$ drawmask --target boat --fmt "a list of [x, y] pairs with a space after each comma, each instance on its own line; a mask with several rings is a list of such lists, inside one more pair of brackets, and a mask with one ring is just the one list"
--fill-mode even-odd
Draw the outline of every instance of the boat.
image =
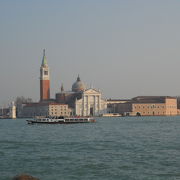
[[85, 123], [96, 122], [96, 120], [90, 117], [65, 117], [62, 116], [58, 117], [37, 117], [32, 120], [26, 120], [28, 124], [70, 124], [81, 123]]

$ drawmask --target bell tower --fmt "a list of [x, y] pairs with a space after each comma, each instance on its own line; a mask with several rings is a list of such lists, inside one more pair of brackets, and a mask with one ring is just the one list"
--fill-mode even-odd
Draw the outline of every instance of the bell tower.
[[40, 101], [45, 101], [50, 99], [50, 77], [49, 68], [47, 63], [47, 59], [45, 55], [45, 48], [43, 51], [43, 56], [42, 63], [40, 69]]

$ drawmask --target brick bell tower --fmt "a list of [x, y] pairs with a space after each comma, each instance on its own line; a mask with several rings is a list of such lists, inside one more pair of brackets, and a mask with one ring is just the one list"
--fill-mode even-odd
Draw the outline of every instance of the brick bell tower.
[[45, 48], [43, 51], [43, 56], [42, 63], [40, 69], [40, 101], [45, 101], [50, 99], [50, 77], [49, 68], [47, 63], [47, 59], [45, 55]]

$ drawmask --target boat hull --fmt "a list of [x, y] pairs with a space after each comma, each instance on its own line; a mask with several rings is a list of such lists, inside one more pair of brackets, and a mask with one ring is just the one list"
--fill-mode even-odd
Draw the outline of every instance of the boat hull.
[[28, 124], [72, 124], [85, 123], [92, 123], [96, 121], [84, 122], [40, 122], [32, 121], [28, 121], [27, 120]]
[[30, 124], [74, 124], [89, 123], [93, 123], [97, 121], [95, 119], [91, 119], [81, 120], [83, 119], [79, 120], [77, 119], [75, 120], [71, 121], [73, 120], [66, 120], [52, 121], [45, 121], [31, 120], [27, 120], [27, 123]]

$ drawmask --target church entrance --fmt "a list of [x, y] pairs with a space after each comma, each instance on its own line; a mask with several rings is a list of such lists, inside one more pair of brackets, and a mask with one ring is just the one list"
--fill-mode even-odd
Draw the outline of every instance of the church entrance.
[[93, 107], [90, 107], [90, 116], [93, 116], [94, 115], [94, 111]]

